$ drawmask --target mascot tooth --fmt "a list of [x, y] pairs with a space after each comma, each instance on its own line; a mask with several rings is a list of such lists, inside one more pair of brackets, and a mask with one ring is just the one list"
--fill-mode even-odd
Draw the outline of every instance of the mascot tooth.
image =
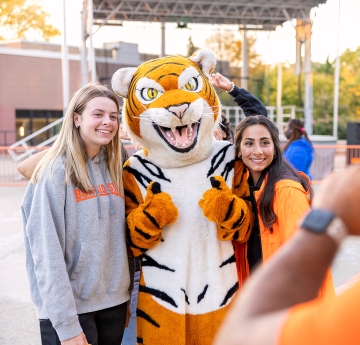
[[124, 168], [124, 181], [127, 221], [127, 242], [134, 256], [141, 256], [142, 262], [137, 313], [137, 343], [147, 345], [180, 345], [187, 344], [206, 345], [210, 344], [239, 286], [233, 242], [246, 242], [250, 234], [252, 222], [249, 200], [249, 193], [244, 166], [235, 158], [233, 145], [226, 141], [215, 141], [212, 132], [220, 117], [220, 103], [209, 78], [216, 64], [216, 59], [212, 51], [203, 50], [189, 58], [179, 56], [162, 58], [145, 62], [137, 68], [122, 68], [113, 75], [112, 86], [115, 92], [124, 98], [123, 119], [126, 130], [132, 140], [144, 148], [127, 161]]

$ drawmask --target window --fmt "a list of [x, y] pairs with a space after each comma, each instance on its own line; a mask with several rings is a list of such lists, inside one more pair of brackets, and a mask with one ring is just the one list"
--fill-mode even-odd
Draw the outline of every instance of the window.
[[[63, 112], [54, 110], [16, 110], [16, 142], [39, 130], [51, 123], [55, 121], [63, 116]], [[61, 124], [55, 126], [28, 141], [30, 145], [37, 145], [57, 134], [60, 129]]]

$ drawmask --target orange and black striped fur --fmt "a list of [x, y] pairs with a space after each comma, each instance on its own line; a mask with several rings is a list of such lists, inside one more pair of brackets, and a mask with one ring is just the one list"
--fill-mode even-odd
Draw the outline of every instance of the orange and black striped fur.
[[203, 345], [210, 344], [239, 286], [232, 241], [246, 242], [250, 233], [252, 219], [249, 201], [249, 193], [244, 165], [234, 158], [234, 147], [227, 141], [215, 141], [212, 133], [219, 116], [219, 100], [208, 78], [217, 61], [211, 51], [201, 51], [191, 58], [177, 57], [167, 57], [143, 63], [138, 69], [122, 69], [115, 73], [112, 83], [114, 90], [126, 99], [123, 112], [126, 129], [131, 138], [144, 148], [128, 160], [124, 168], [124, 181], [127, 221], [127, 240], [133, 255], [142, 257], [142, 264], [137, 313], [138, 344], [152, 345], [185, 344]]

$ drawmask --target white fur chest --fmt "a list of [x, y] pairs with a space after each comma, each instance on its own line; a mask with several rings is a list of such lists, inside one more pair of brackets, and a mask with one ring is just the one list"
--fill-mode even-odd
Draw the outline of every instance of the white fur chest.
[[[202, 214], [202, 210], [198, 204], [204, 192], [211, 188], [210, 177], [216, 175], [222, 175], [231, 189], [233, 176], [234, 147], [228, 142], [215, 142], [213, 154], [203, 161], [180, 168], [166, 169], [161, 169], [149, 162], [143, 152], [138, 153], [130, 159], [130, 166], [143, 175], [144, 180], [160, 182], [161, 190], [170, 194], [179, 212], [177, 221], [172, 225], [164, 227], [162, 234], [162, 241], [147, 251], [144, 255], [142, 273], [144, 277], [146, 286], [160, 291], [166, 295], [165, 299], [156, 298], [157, 302], [177, 313], [186, 314], [202, 314], [216, 310], [228, 304], [231, 300], [226, 298], [229, 291], [237, 284], [237, 277], [233, 246], [230, 241], [220, 241], [217, 235], [216, 224], [210, 221]], [[141, 191], [144, 197], [147, 189], [139, 183]]]

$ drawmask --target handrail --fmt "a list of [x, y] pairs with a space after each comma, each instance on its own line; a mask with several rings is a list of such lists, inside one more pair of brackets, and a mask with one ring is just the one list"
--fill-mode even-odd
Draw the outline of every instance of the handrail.
[[[14, 161], [18, 161], [26, 157], [31, 156], [34, 151], [35, 150], [26, 150], [23, 154], [17, 155], [15, 151], [14, 150], [15, 147], [19, 147], [20, 146], [24, 148], [28, 148], [29, 147], [27, 143], [27, 142], [40, 134], [45, 132], [50, 129], [63, 122], [64, 118], [65, 117], [62, 117], [57, 120], [44, 127], [28, 136], [13, 144], [8, 148], [8, 151], [10, 155], [13, 159]], [[48, 145], [55, 141], [58, 136], [58, 134], [57, 134], [49, 138], [38, 145], [34, 147], [37, 148], [37, 149]]]
[[62, 122], [63, 122], [64, 118], [62, 117], [55, 121], [35, 132], [15, 143], [10, 146], [10, 148], [21, 145], [27, 141], [46, 131], [51, 128]]

